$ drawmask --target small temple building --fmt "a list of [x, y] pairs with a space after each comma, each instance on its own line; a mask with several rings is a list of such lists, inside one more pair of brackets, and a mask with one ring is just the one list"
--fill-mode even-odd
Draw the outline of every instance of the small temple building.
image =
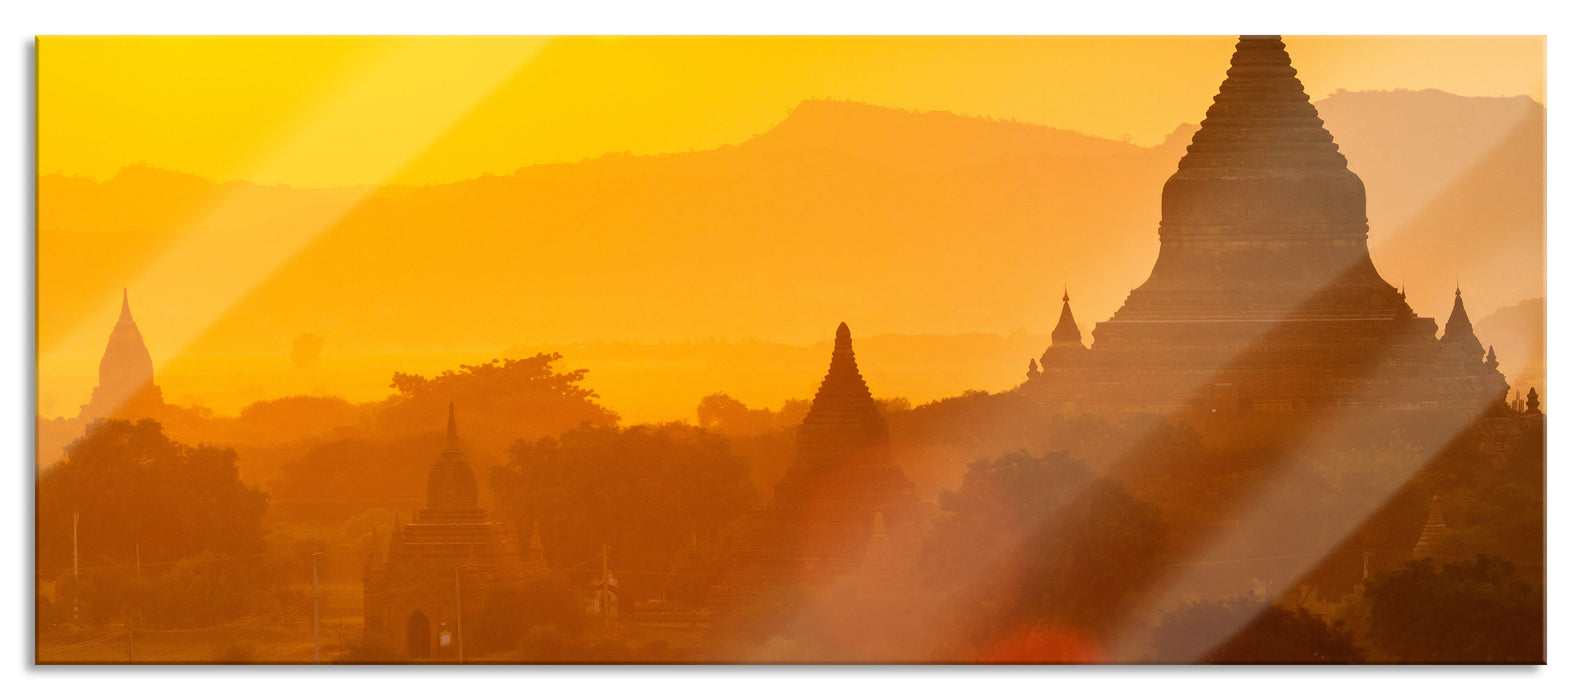
[[152, 359], [130, 309], [128, 293], [123, 288], [123, 301], [119, 317], [112, 331], [98, 370], [98, 383], [88, 403], [81, 408], [80, 417], [85, 419], [104, 418], [141, 418], [159, 415], [165, 404], [159, 387], [154, 384]]
[[1093, 327], [1091, 347], [1084, 345], [1067, 296], [1049, 346], [1020, 389], [1045, 405], [1062, 412], [1232, 414], [1308, 411], [1446, 410], [1473, 415], [1504, 405], [1509, 388], [1494, 357], [1475, 337], [1458, 288], [1442, 337], [1433, 319], [1416, 316], [1402, 291], [1385, 282], [1370, 259], [1364, 185], [1353, 172], [1307, 96], [1279, 36], [1243, 36], [1237, 44], [1225, 81], [1176, 171], [1163, 186], [1159, 254], [1149, 277], [1133, 290], [1115, 315]]
[[[829, 369], [797, 434], [795, 460], [777, 486], [773, 502], [761, 514], [734, 558], [734, 579], [752, 586], [767, 584], [820, 585], [867, 570], [894, 567], [895, 550], [917, 535], [921, 507], [911, 482], [891, 457], [889, 433], [856, 362], [849, 328], [843, 323], [838, 327]], [[884, 561], [867, 561], [874, 554]]]
[[426, 507], [392, 536], [384, 561], [371, 564], [364, 576], [365, 632], [388, 637], [411, 659], [454, 658], [465, 641], [467, 625], [473, 624], [490, 594], [499, 587], [518, 584], [549, 571], [535, 532], [526, 553], [519, 549], [517, 536], [510, 524], [488, 520], [479, 504], [475, 475], [460, 446], [453, 404], [449, 411], [445, 447], [428, 475]]

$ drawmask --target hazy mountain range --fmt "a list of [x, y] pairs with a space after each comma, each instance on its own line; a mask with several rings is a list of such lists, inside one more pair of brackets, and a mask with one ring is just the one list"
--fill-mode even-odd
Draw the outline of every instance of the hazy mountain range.
[[[1081, 326], [1106, 318], [1148, 273], [1157, 250], [1158, 195], [1197, 126], [1185, 124], [1157, 147], [1147, 148], [1045, 126], [827, 101], [801, 103], [776, 128], [736, 146], [663, 156], [610, 155], [581, 162], [527, 167], [512, 174], [423, 187], [312, 189], [208, 181], [147, 166], [131, 167], [105, 182], [49, 174], [39, 179], [39, 314], [41, 357], [146, 264], [188, 232], [255, 237], [324, 219], [322, 212], [351, 207], [197, 338], [190, 354], [284, 357], [302, 332], [324, 337], [324, 353], [481, 353], [591, 341], [755, 339], [798, 346], [824, 344], [838, 321], [850, 322], [859, 338], [879, 334], [998, 334], [1001, 345], [1020, 330], [1026, 356], [1036, 356], [1058, 314], [1062, 288], [1069, 286]], [[1338, 92], [1316, 105], [1368, 191], [1373, 255], [1385, 279], [1404, 284], [1418, 314], [1444, 320], [1458, 279], [1473, 319], [1544, 293], [1544, 108], [1528, 98], [1469, 98], [1432, 91]], [[1002, 389], [1020, 379], [1026, 361], [964, 375], [960, 388]], [[157, 334], [168, 313], [155, 301], [139, 309], [139, 321], [158, 359]], [[971, 365], [971, 348], [940, 353], [941, 365]], [[591, 368], [590, 383], [599, 385], [598, 363], [570, 357], [571, 365]], [[753, 369], [717, 367], [721, 380]], [[785, 390], [797, 397], [816, 376]], [[329, 392], [358, 393], [331, 381]]]

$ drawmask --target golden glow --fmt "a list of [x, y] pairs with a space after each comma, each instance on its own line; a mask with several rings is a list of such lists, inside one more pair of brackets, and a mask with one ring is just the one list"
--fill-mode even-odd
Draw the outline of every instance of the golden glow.
[[[107, 178], [128, 164], [143, 163], [222, 181], [234, 179], [299, 186], [437, 183], [512, 172], [525, 165], [578, 160], [612, 152], [669, 153], [718, 147], [766, 131], [802, 100], [827, 97], [881, 105], [1019, 120], [1154, 145], [1181, 123], [1197, 123], [1222, 76], [1231, 41], [1226, 37], [871, 38], [96, 38], [54, 37], [40, 39], [40, 172]], [[1541, 37], [1295, 37], [1287, 40], [1309, 94], [1318, 100], [1339, 88], [1354, 90], [1436, 88], [1463, 95], [1529, 95], [1542, 102], [1544, 47]], [[403, 150], [411, 133], [470, 97], [470, 84], [507, 58], [521, 60], [498, 90], [466, 106], [466, 116], [419, 155]], [[391, 65], [399, 60], [400, 79], [363, 83], [372, 66]], [[398, 157], [405, 166], [392, 176], [384, 163]], [[339, 112], [332, 120], [321, 114], [332, 103]], [[298, 150], [279, 151], [289, 139]]]
[[[615, 152], [672, 153], [718, 148], [767, 132], [803, 100], [821, 98], [1016, 120], [1153, 145], [1182, 125], [1200, 121], [1233, 45], [1229, 37], [921, 38], [47, 38], [39, 40], [39, 172], [103, 180], [136, 163], [213, 180], [313, 188], [444, 183]], [[940, 289], [921, 290], [929, 326], [907, 309], [854, 307], [845, 296], [766, 300], [797, 313], [762, 320], [780, 333], [711, 327], [711, 318], [577, 299], [592, 275], [620, 285], [625, 298], [641, 297], [642, 251], [605, 248], [597, 269], [555, 240], [577, 222], [538, 222], [499, 235], [499, 253], [463, 250], [404, 259], [388, 254], [389, 222], [359, 227], [345, 222], [378, 188], [323, 190], [313, 208], [280, 213], [265, 193], [231, 191], [191, 209], [160, 210], [157, 201], [130, 201], [117, 211], [77, 212], [69, 223], [55, 214], [76, 204], [69, 196], [40, 203], [39, 411], [71, 416], [94, 384], [94, 369], [126, 285], [168, 398], [231, 412], [249, 401], [292, 392], [338, 393], [360, 401], [381, 396], [390, 371], [431, 372], [517, 348], [600, 339], [684, 342], [713, 337], [763, 337], [800, 346], [822, 342], [835, 321], [852, 320], [860, 338], [871, 333], [1021, 332], [1035, 355], [1050, 316], [1051, 290], [1008, 275], [979, 291], [1010, 312], [991, 314]], [[1462, 95], [1543, 95], [1543, 38], [1455, 37], [1287, 38], [1309, 93], [1318, 99], [1337, 89], [1437, 88]], [[806, 391], [796, 382], [708, 375], [684, 382], [613, 362], [612, 406], [635, 421], [685, 417], [700, 395], [725, 390], [766, 406]], [[1138, 209], [1137, 246], [1093, 272], [1094, 253], [1056, 242], [1041, 284], [1063, 279], [1089, 283], [1076, 309], [1085, 326], [1105, 317], [1153, 258], [1148, 209]], [[1019, 381], [1022, 362], [994, 362], [991, 369], [925, 385], [914, 378], [889, 382], [875, 357], [875, 391], [922, 401], [970, 388], [999, 389]], [[899, 285], [967, 240], [943, 224], [912, 251], [877, 251], [897, 266], [871, 283]], [[383, 265], [394, 275], [432, 278], [429, 298], [379, 298], [367, 289], [346, 288], [344, 268]], [[310, 377], [293, 374], [286, 358], [292, 339], [305, 331], [326, 335], [326, 371]], [[370, 296], [358, 316], [406, 315], [376, 330], [363, 320], [311, 314], [318, 298]], [[522, 278], [509, 284], [478, 280], [460, 259], [485, 263], [505, 255], [524, 261]], [[300, 255], [334, 229], [363, 243], [333, 264]], [[139, 231], [75, 224], [84, 215], [109, 221], [144, 207], [164, 223]], [[706, 272], [749, 253], [737, 250], [698, 251]], [[1022, 256], [1016, 239], [973, 264], [997, 265]], [[812, 353], [803, 383], [815, 381], [821, 361]], [[589, 385], [600, 390], [607, 377], [594, 365]], [[1443, 314], [1436, 295], [1418, 313]], [[833, 212], [857, 220], [873, 212]], [[446, 317], [452, 301], [467, 311]], [[740, 298], [727, 284], [718, 295]]]

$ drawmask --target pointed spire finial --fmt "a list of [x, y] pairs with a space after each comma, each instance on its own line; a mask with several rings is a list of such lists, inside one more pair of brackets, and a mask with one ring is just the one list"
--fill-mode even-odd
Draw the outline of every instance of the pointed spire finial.
[[835, 350], [850, 352], [852, 348], [852, 344], [851, 333], [846, 323], [843, 322], [839, 324], [836, 332], [835, 345]]
[[123, 320], [131, 320], [131, 314], [129, 304], [129, 295], [126, 287], [123, 287], [123, 302], [120, 317]]
[[456, 423], [454, 409], [454, 402], [449, 402], [447, 430], [447, 447], [453, 449], [459, 447], [459, 440]]
[[1062, 301], [1069, 304], [1069, 288], [1067, 284], [1063, 284], [1063, 294]]

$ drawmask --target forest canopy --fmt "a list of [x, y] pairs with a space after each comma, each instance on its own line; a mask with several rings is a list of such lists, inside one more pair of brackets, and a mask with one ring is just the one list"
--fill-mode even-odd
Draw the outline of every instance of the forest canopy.
[[38, 566], [43, 570], [70, 568], [73, 554], [73, 518], [76, 514], [79, 562], [89, 565], [120, 563], [173, 561], [206, 552], [222, 555], [251, 555], [264, 549], [264, 520], [268, 497], [256, 487], [244, 484], [238, 476], [236, 451], [203, 445], [192, 447], [167, 438], [158, 422], [145, 419], [135, 423], [113, 419], [96, 422], [81, 439], [71, 445], [64, 460], [40, 476], [37, 489], [38, 529]]

